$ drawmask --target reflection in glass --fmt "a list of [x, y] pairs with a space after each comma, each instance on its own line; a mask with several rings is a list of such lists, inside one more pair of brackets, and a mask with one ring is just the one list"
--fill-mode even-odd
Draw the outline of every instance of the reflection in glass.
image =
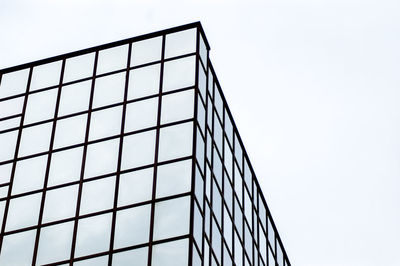
[[27, 83], [29, 72], [29, 68], [25, 69], [8, 73], [3, 75], [1, 79], [0, 86], [0, 99], [6, 97], [23, 93], [26, 91]]
[[47, 191], [46, 196], [43, 214], [43, 223], [70, 218], [75, 216], [77, 198], [78, 196], [78, 185], [72, 185], [74, 186], [69, 186], [57, 189]]
[[24, 156], [41, 152], [48, 151], [50, 143], [50, 138], [52, 127], [52, 122], [26, 128], [25, 127], [22, 131], [21, 141], [19, 151], [19, 156]]
[[122, 164], [121, 169], [127, 169], [150, 164], [154, 163], [155, 141], [155, 130], [147, 131], [142, 133], [126, 136], [124, 139], [123, 145], [122, 160]]
[[161, 124], [163, 124], [177, 121], [192, 118], [194, 111], [194, 90], [190, 90], [177, 93], [169, 94], [162, 97], [162, 101]]
[[86, 130], [87, 122], [87, 116], [85, 113], [84, 115], [74, 116], [69, 118], [58, 120], [56, 126], [54, 145], [54, 149], [72, 145], [77, 144], [83, 143], [85, 139]]
[[95, 108], [103, 106], [121, 102], [124, 100], [124, 96], [125, 80], [126, 72], [115, 74], [98, 78], [95, 81], [95, 85], [93, 103], [93, 108]]
[[119, 46], [102, 50], [99, 52], [97, 68], [97, 74], [100, 74], [109, 72], [125, 68], [127, 67], [127, 65], [128, 45], [121, 45], [123, 46]]
[[89, 102], [91, 86], [92, 82], [91, 80], [87, 81], [81, 82], [62, 87], [61, 92], [60, 103], [59, 107], [58, 116], [62, 116], [70, 114], [88, 110], [89, 106]]
[[13, 195], [34, 190], [43, 188], [48, 155], [44, 156], [35, 157], [30, 159], [18, 161], [17, 163], [14, 177], [12, 193]]
[[0, 259], [0, 265], [5, 266], [27, 265], [31, 265], [36, 234], [36, 230], [31, 230], [29, 231], [23, 232], [15, 234], [9, 235], [4, 236], [1, 254]]
[[51, 63], [40, 65], [33, 68], [33, 72], [30, 87], [30, 91], [34, 91], [35, 90], [52, 86], [58, 85], [60, 81], [60, 77], [62, 61], [57, 61]]
[[81, 204], [80, 209], [80, 214], [82, 215], [112, 208], [114, 203], [115, 179], [114, 175], [112, 177], [101, 179], [83, 183]]
[[197, 30], [198, 29], [194, 28], [193, 29], [189, 29], [184, 31], [180, 31], [175, 33], [173, 33], [166, 35], [165, 52], [165, 58], [168, 58], [195, 52], [196, 50], [196, 38]]
[[152, 266], [188, 266], [188, 242], [187, 238], [182, 240], [174, 241], [161, 244], [158, 244], [153, 247], [152, 262]]
[[158, 94], [159, 90], [160, 78], [160, 64], [152, 65], [131, 70], [129, 75], [128, 94], [128, 100], [147, 96], [151, 95]]
[[104, 109], [99, 111], [93, 112], [91, 115], [90, 129], [89, 136], [89, 141], [119, 134], [121, 130], [122, 106], [116, 106], [118, 107]]
[[161, 59], [162, 37], [160, 36], [161, 37], [157, 37], [140, 41], [139, 41], [132, 43], [131, 62], [131, 66], [134, 66], [151, 62], [158, 61]]
[[191, 155], [192, 153], [193, 124], [194, 123], [189, 122], [189, 123], [180, 124], [175, 126], [171, 126], [163, 128], [161, 128], [160, 133], [159, 155], [158, 160], [161, 161], [178, 158]]
[[52, 154], [52, 158], [50, 166], [49, 177], [48, 182], [48, 186], [52, 186], [74, 181], [79, 180], [80, 176], [82, 159], [83, 147], [77, 147], [79, 148], [64, 150], [66, 151], [57, 152]]
[[131, 103], [126, 106], [125, 132], [129, 132], [146, 128], [156, 126], [157, 122], [158, 102], [158, 96], [150, 99]]
[[139, 170], [120, 175], [119, 189], [118, 196], [118, 206], [123, 206], [140, 202], [151, 200], [152, 196], [153, 178], [153, 168], [146, 168], [148, 169]]
[[135, 266], [147, 266], [148, 254], [148, 249], [146, 246], [145, 248], [141, 248], [113, 254], [113, 265], [116, 266], [125, 266], [132, 265], [133, 261]]
[[94, 61], [95, 57], [95, 53], [89, 53], [91, 54], [87, 54], [66, 59], [66, 64], [64, 72], [63, 83], [79, 79], [91, 77], [93, 75]]
[[176, 194], [183, 193], [190, 191], [191, 187], [191, 178], [192, 164], [192, 160], [186, 160], [175, 163], [158, 166], [157, 176], [156, 195], [157, 198], [168, 196]]
[[92, 177], [104, 174], [115, 172], [117, 169], [118, 154], [119, 146], [119, 139], [113, 139], [93, 144], [88, 146], [85, 169], [85, 178]]
[[196, 85], [195, 84], [195, 56], [187, 57], [175, 60], [165, 62], [164, 66], [163, 87], [164, 92]]
[[16, 198], [10, 200], [10, 204], [6, 224], [6, 231], [10, 231], [30, 226], [37, 224], [40, 206], [41, 201], [42, 193], [38, 193], [30, 195]]

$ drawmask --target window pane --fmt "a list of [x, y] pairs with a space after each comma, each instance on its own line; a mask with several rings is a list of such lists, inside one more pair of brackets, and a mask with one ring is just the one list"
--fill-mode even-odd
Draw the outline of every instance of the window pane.
[[161, 124], [163, 124], [177, 121], [192, 118], [194, 111], [194, 90], [190, 90], [182, 92], [166, 95], [162, 97], [162, 101]]
[[127, 251], [125, 252], [121, 252], [113, 254], [113, 265], [116, 266], [126, 266], [130, 265], [141, 266], [147, 266], [148, 254], [148, 249], [146, 246], [145, 248], [141, 248]]
[[191, 155], [192, 153], [193, 124], [192, 122], [178, 125], [161, 128], [160, 133], [160, 137], [159, 156], [158, 160], [163, 161]]
[[207, 68], [207, 48], [204, 40], [201, 34], [199, 34], [200, 38], [200, 57], [205, 67]]
[[12, 193], [13, 195], [34, 190], [43, 188], [48, 156], [43, 156], [35, 157], [30, 159], [18, 161], [16, 167], [13, 185], [12, 188]]
[[40, 121], [54, 118], [56, 101], [57, 97], [57, 89], [48, 90], [48, 91], [28, 95], [28, 100], [26, 110], [24, 124], [28, 124]]
[[122, 169], [127, 169], [150, 164], [154, 163], [155, 143], [155, 130], [151, 130], [153, 131], [149, 131], [132, 135], [126, 136], [123, 143], [122, 164]]
[[153, 246], [152, 262], [152, 266], [188, 266], [188, 240], [186, 239], [181, 240], [160, 244]]
[[1, 255], [0, 258], [0, 265], [4, 266], [27, 265], [31, 265], [36, 234], [36, 230], [32, 230], [24, 232], [5, 236], [4, 236]]
[[119, 145], [119, 139], [114, 139], [110, 140], [89, 145], [87, 153], [85, 171], [85, 178], [91, 177], [114, 172], [117, 170], [117, 166]]
[[43, 88], [58, 85], [60, 81], [60, 77], [62, 61], [58, 61], [34, 67], [33, 70], [32, 78], [30, 86], [30, 91], [32, 91]]
[[16, 128], [20, 126], [21, 117], [17, 117], [15, 118], [9, 119], [0, 121], [0, 131], [9, 129], [14, 128]]
[[205, 107], [201, 101], [199, 96], [198, 98], [198, 102], [197, 104], [198, 106], [197, 119], [200, 127], [203, 134], [205, 134], [206, 118]]
[[118, 206], [122, 206], [132, 204], [149, 200], [151, 200], [152, 196], [153, 178], [153, 168], [149, 168], [147, 169], [135, 171], [120, 175], [120, 179], [118, 197]]
[[190, 196], [165, 201], [157, 202], [155, 205], [154, 230], [153, 240], [158, 240], [177, 236], [184, 235], [189, 233], [190, 206]]
[[91, 259], [87, 259], [79, 261], [73, 263], [74, 266], [107, 266], [108, 264], [108, 256], [103, 256], [99, 257], [96, 257]]
[[79, 180], [80, 176], [81, 168], [82, 161], [83, 147], [78, 147], [80, 148], [71, 149], [59, 152], [53, 153], [50, 168], [48, 184], [50, 186], [57, 185], [78, 180]]
[[132, 43], [131, 66], [133, 66], [147, 63], [160, 60], [161, 59], [162, 37], [160, 36], [161, 37], [157, 37], [136, 42]]
[[69, 259], [72, 239], [74, 225], [73, 221], [52, 226], [45, 227], [41, 229], [38, 251], [37, 258], [37, 264], [41, 265], [64, 260]]
[[60, 101], [58, 116], [62, 116], [70, 114], [88, 110], [89, 106], [90, 93], [92, 81], [85, 81], [62, 87]]
[[187, 30], [169, 34], [166, 36], [165, 51], [165, 57], [167, 58], [186, 54], [195, 52], [196, 50], [196, 38], [197, 28]]
[[119, 107], [109, 108], [94, 112], [91, 115], [90, 130], [89, 137], [89, 141], [102, 138], [120, 134], [121, 130], [122, 110], [122, 106], [117, 106]]
[[122, 45], [124, 46], [119, 46], [99, 51], [99, 55], [97, 67], [97, 74], [100, 74], [109, 72], [121, 69], [128, 67], [127, 66], [128, 45]]
[[159, 94], [160, 74], [160, 64], [156, 64], [131, 70], [130, 72], [129, 79], [128, 96], [128, 100], [142, 97], [150, 95]]
[[0, 118], [2, 118], [7, 117], [12, 115], [21, 114], [24, 101], [24, 97], [19, 97], [17, 98], [12, 99], [5, 101], [0, 101]]
[[37, 193], [32, 195], [11, 199], [7, 218], [6, 227], [6, 231], [10, 231], [30, 226], [37, 224], [41, 200], [42, 193]]
[[12, 167], [13, 164], [11, 163], [8, 164], [0, 165], [0, 184], [6, 183], [10, 181], [10, 178]]
[[125, 71], [121, 73], [115, 74], [103, 77], [97, 78], [95, 82], [94, 96], [93, 103], [93, 108], [95, 108], [111, 104], [122, 102], [124, 99], [124, 92], [126, 75]]
[[183, 193], [190, 191], [191, 187], [192, 160], [186, 160], [175, 163], [158, 166], [157, 178], [156, 195], [157, 198], [168, 196], [176, 194]]
[[111, 177], [92, 181], [83, 183], [81, 204], [80, 209], [80, 214], [82, 215], [99, 211], [113, 208], [114, 201], [115, 183], [115, 176]]
[[58, 189], [53, 190], [49, 190], [46, 192], [46, 196], [43, 214], [43, 223], [74, 217], [76, 210], [76, 205], [78, 194], [78, 185], [72, 185], [74, 186], [69, 186]]
[[205, 73], [203, 68], [201, 67], [199, 67], [199, 85], [198, 83], [199, 90], [201, 95], [204, 100], [206, 99], [206, 94], [207, 78], [206, 73]]
[[36, 153], [47, 151], [49, 150], [51, 130], [52, 130], [52, 123], [46, 123], [41, 125], [25, 128], [22, 131], [21, 141], [19, 151], [19, 156], [24, 156]]
[[87, 115], [86, 114], [63, 119], [57, 121], [56, 128], [54, 144], [54, 149], [73, 145], [83, 143], [85, 140], [86, 129], [87, 123]]
[[0, 84], [0, 99], [6, 97], [23, 93], [26, 91], [28, 77], [29, 73], [29, 69], [25, 69], [21, 70], [5, 74], [2, 76]]
[[156, 126], [157, 122], [158, 102], [159, 97], [155, 97], [150, 99], [131, 103], [126, 106], [125, 132], [129, 132], [150, 127]]
[[93, 75], [94, 61], [95, 57], [95, 53], [89, 53], [91, 54], [87, 54], [66, 59], [66, 64], [64, 72], [63, 83], [84, 78], [90, 77]]
[[115, 231], [115, 248], [121, 248], [149, 242], [150, 220], [151, 205], [149, 204], [147, 205], [141, 206], [120, 211], [117, 212]]
[[10, 159], [14, 158], [14, 155], [16, 146], [16, 142], [18, 134], [18, 131], [13, 131], [9, 132], [0, 134], [0, 144], [1, 150], [0, 157], [0, 161], [10, 160]]
[[78, 257], [82, 256], [96, 253], [108, 250], [110, 242], [110, 233], [112, 217], [111, 213], [106, 214], [87, 218], [79, 220], [78, 225], [76, 244], [75, 256]]
[[187, 57], [171, 61], [165, 62], [164, 68], [163, 91], [169, 91], [186, 87], [194, 86], [195, 82], [195, 56]]

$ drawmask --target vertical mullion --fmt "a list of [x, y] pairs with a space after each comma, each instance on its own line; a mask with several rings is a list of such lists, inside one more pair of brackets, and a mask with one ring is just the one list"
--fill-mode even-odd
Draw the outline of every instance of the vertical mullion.
[[85, 167], [88, 143], [90, 124], [92, 109], [94, 93], [96, 75], [96, 71], [98, 60], [99, 51], [96, 51], [95, 55], [95, 59], [93, 72], [91, 88], [89, 104], [87, 118], [86, 131], [85, 136], [85, 140], [83, 148], [82, 162], [81, 169], [79, 184], [77, 204], [74, 223], [73, 236], [71, 249], [70, 260], [70, 264], [71, 266], [75, 255], [75, 251], [77, 234], [78, 225], [80, 208], [82, 193], [83, 182], [84, 176]]
[[43, 191], [42, 195], [39, 215], [38, 222], [38, 227], [36, 235], [32, 265], [36, 265], [37, 255], [40, 236], [42, 219], [43, 219], [43, 214], [46, 194], [49, 174], [53, 148], [55, 135], [56, 126], [61, 94], [63, 79], [65, 68], [66, 59], [63, 59], [62, 64], [59, 84], [58, 89], [55, 109], [54, 114], [54, 118], [51, 135], [50, 139], [49, 152], [47, 160], [46, 170], [44, 180]]
[[158, 107], [156, 135], [155, 148], [154, 162], [153, 177], [152, 200], [151, 204], [150, 227], [149, 239], [148, 260], [148, 266], [151, 266], [152, 262], [153, 237], [154, 227], [155, 202], [156, 194], [157, 166], [158, 159], [159, 143], [160, 134], [161, 114], [162, 95], [163, 85], [164, 62], [165, 54], [165, 41], [166, 37], [164, 34], [162, 37], [162, 49], [161, 56], [160, 75]]
[[10, 198], [13, 184], [16, 167], [17, 160], [19, 149], [22, 134], [23, 126], [25, 115], [27, 103], [29, 90], [33, 72], [33, 67], [31, 67], [29, 73], [27, 84], [21, 117], [20, 124], [18, 131], [18, 133], [15, 150], [11, 174], [10, 176], [9, 187], [4, 211], [3, 222], [1, 229], [0, 244], [0, 255], [1, 253], [2, 247], [5, 229], [8, 213], [10, 202]]
[[119, 185], [120, 179], [121, 164], [122, 158], [123, 143], [124, 137], [123, 138], [125, 125], [126, 109], [128, 92], [128, 88], [130, 69], [129, 71], [131, 56], [132, 43], [130, 43], [128, 49], [127, 68], [126, 72], [126, 76], [124, 92], [124, 98], [122, 114], [122, 119], [120, 133], [121, 133], [119, 146], [118, 161], [116, 179], [115, 186], [114, 199], [113, 212], [111, 232], [110, 243], [110, 254], [108, 260], [108, 265], [111, 266], [112, 264], [112, 253], [114, 246], [116, 219], [117, 214], [116, 210], [118, 202]]

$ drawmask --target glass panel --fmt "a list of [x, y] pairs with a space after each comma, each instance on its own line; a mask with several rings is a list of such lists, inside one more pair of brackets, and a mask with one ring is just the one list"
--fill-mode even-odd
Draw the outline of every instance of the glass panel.
[[274, 252], [275, 248], [275, 233], [270, 219], [268, 216], [268, 229], [267, 234], [269, 243], [273, 250]]
[[165, 52], [165, 57], [168, 58], [172, 57], [186, 54], [196, 52], [196, 42], [197, 28], [193, 28], [193, 29], [186, 30], [173, 33], [166, 35]]
[[203, 265], [201, 264], [202, 262], [201, 258], [197, 250], [193, 244], [193, 266], [199, 266]]
[[155, 132], [157, 131], [154, 130], [127, 136], [124, 137], [122, 157], [122, 164], [121, 168], [124, 169], [134, 168], [140, 166], [146, 165], [154, 163], [155, 143], [156, 136]]
[[277, 262], [279, 266], [283, 266], [283, 254], [281, 246], [278, 241], [277, 244], [277, 253], [276, 251], [277, 257]]
[[206, 93], [207, 79], [206, 73], [205, 73], [203, 68], [201, 66], [199, 69], [199, 85], [198, 83], [199, 90], [201, 95], [205, 102], [206, 97]]
[[145, 100], [131, 103], [126, 106], [125, 132], [129, 132], [145, 128], [152, 127], [156, 126], [157, 122], [158, 104], [158, 97]]
[[74, 186], [69, 186], [58, 189], [52, 190], [48, 190], [46, 193], [46, 197], [43, 214], [43, 223], [69, 218], [75, 216], [76, 209], [76, 205], [78, 194], [78, 185], [72, 185]]
[[204, 182], [203, 178], [202, 178], [198, 167], [196, 167], [195, 185], [195, 194], [197, 199], [200, 204], [200, 207], [203, 211], [202, 207], [203, 208], [204, 191]]
[[208, 91], [211, 97], [213, 97], [214, 82], [214, 78], [213, 73], [210, 69], [208, 72]]
[[224, 231], [223, 234], [226, 242], [230, 250], [231, 248], [232, 250], [232, 221], [226, 208], [224, 206], [224, 223], [223, 227]]
[[11, 163], [8, 164], [0, 165], [0, 184], [6, 183], [10, 181], [10, 177], [13, 164]]
[[230, 118], [226, 110], [225, 111], [225, 119], [224, 123], [225, 127], [225, 132], [231, 145], [233, 145], [233, 126]]
[[29, 69], [24, 69], [22, 70], [21, 70], [5, 74], [2, 75], [0, 83], [0, 99], [3, 98], [14, 95], [20, 94], [26, 92], [27, 82], [29, 73]]
[[242, 163], [243, 157], [242, 148], [239, 142], [237, 134], [235, 134], [235, 156], [240, 170], [242, 171]]
[[33, 70], [32, 78], [30, 86], [30, 91], [32, 91], [43, 88], [58, 85], [60, 81], [60, 77], [62, 61], [56, 61], [58, 62], [54, 62], [34, 67]]
[[152, 65], [131, 70], [129, 77], [128, 96], [128, 100], [147, 96], [157, 94], [159, 93], [160, 75], [160, 64]]
[[234, 177], [234, 188], [239, 201], [240, 205], [242, 205], [242, 199], [243, 185], [243, 181], [239, 171], [236, 164], [235, 165], [234, 170], [235, 168]]
[[228, 146], [228, 142], [226, 138], [224, 138], [225, 145], [224, 148], [224, 160], [225, 168], [228, 174], [230, 180], [232, 180], [232, 170], [233, 164], [232, 166], [233, 161], [233, 157], [232, 152], [229, 145]]
[[25, 116], [24, 124], [28, 124], [40, 121], [54, 118], [57, 95], [58, 90], [54, 89], [47, 91], [28, 95], [28, 98]]
[[9, 188], [9, 186], [4, 186], [0, 187], [0, 198], [7, 197]]
[[156, 192], [156, 197], [158, 198], [186, 192], [190, 191], [191, 187], [191, 178], [192, 164], [192, 160], [186, 160], [175, 163], [158, 166]]
[[118, 206], [122, 206], [132, 204], [149, 200], [151, 200], [152, 196], [153, 178], [153, 168], [147, 168], [149, 169], [139, 170], [120, 175], [118, 198]]
[[74, 266], [107, 266], [108, 264], [108, 256], [102, 256], [100, 257], [96, 257], [91, 259], [87, 259], [76, 262], [73, 263]]
[[217, 117], [215, 111], [214, 114], [214, 140], [221, 154], [222, 154], [222, 148], [223, 136], [222, 125], [221, 125], [219, 120]]
[[164, 201], [155, 203], [154, 230], [153, 240], [157, 240], [184, 235], [189, 233], [190, 206], [190, 196]]
[[212, 203], [212, 207], [214, 215], [215, 215], [219, 225], [223, 224], [222, 223], [222, 202], [221, 195], [217, 186], [215, 182], [213, 182], [213, 190]]
[[157, 37], [136, 42], [132, 43], [131, 64], [131, 66], [134, 66], [160, 60], [161, 58], [162, 41], [162, 37], [160, 36], [161, 37]]
[[200, 48], [199, 46], [200, 50], [199, 48], [200, 57], [205, 67], [207, 68], [207, 48], [204, 40], [202, 35], [200, 34], [199, 33], [200, 39]]
[[213, 151], [214, 151], [213, 158], [213, 170], [214, 174], [219, 186], [222, 187], [222, 173], [223, 169], [222, 168], [222, 164], [221, 159], [215, 147], [215, 145]]
[[76, 257], [92, 254], [108, 250], [110, 243], [110, 233], [112, 217], [112, 213], [107, 213], [109, 214], [100, 215], [79, 220], [78, 225], [75, 254]]
[[162, 97], [162, 101], [161, 124], [173, 122], [186, 119], [193, 118], [194, 108], [194, 90], [190, 90], [182, 92], [166, 95]]
[[103, 77], [97, 78], [95, 82], [94, 96], [93, 101], [93, 108], [95, 108], [103, 106], [121, 102], [124, 100], [124, 97], [126, 73], [122, 71], [122, 73], [115, 74]]
[[96, 176], [109, 173], [115, 172], [117, 169], [118, 156], [119, 146], [119, 139], [113, 139], [111, 140], [92, 144], [88, 146], [85, 169], [85, 178]]
[[243, 220], [243, 216], [242, 211], [238, 202], [235, 196], [234, 205], [234, 222], [237, 229], [240, 237], [242, 237], [242, 232]]
[[244, 229], [245, 235], [244, 239], [245, 245], [245, 250], [248, 256], [251, 257], [253, 252], [252, 249], [253, 245], [253, 241], [250, 230], [249, 229], [247, 225], [245, 223]]
[[45, 227], [41, 229], [37, 258], [37, 264], [41, 265], [64, 260], [69, 259], [72, 239], [74, 225], [73, 221], [52, 226]]
[[252, 184], [252, 176], [247, 159], [245, 157], [244, 159], [244, 177], [245, 183], [250, 192], [250, 196], [251, 198]]
[[6, 201], [4, 200], [2, 201], [0, 201], [0, 226], [4, 225], [3, 224], [3, 221], [5, 206]]
[[37, 193], [32, 195], [11, 199], [7, 218], [6, 227], [6, 231], [10, 231], [30, 226], [37, 224], [40, 206], [41, 201], [42, 193]]
[[87, 124], [87, 114], [76, 116], [65, 119], [58, 120], [56, 126], [54, 145], [55, 149], [82, 143], [85, 141], [86, 130]]
[[91, 54], [86, 54], [79, 56], [74, 57], [66, 59], [66, 64], [64, 72], [63, 83], [79, 79], [91, 77], [93, 74], [95, 55], [95, 53], [89, 53]]
[[24, 97], [20, 97], [12, 99], [5, 101], [0, 101], [0, 118], [7, 117], [13, 115], [20, 114], [22, 111], [22, 109], [24, 101]]
[[62, 87], [60, 101], [58, 116], [62, 116], [70, 114], [88, 110], [89, 106], [89, 102], [92, 80], [89, 81], [85, 81]]
[[16, 167], [12, 189], [12, 193], [13, 195], [21, 193], [43, 188], [48, 156], [43, 156], [35, 157], [30, 159], [18, 161]]
[[197, 119], [200, 127], [203, 134], [205, 134], [205, 127], [206, 117], [205, 108], [199, 97], [198, 102], [198, 106]]
[[24, 232], [5, 236], [4, 236], [1, 255], [0, 258], [0, 265], [5, 266], [27, 265], [31, 265], [36, 234], [36, 230], [32, 230]]
[[124, 266], [133, 265], [133, 262], [135, 266], [147, 266], [148, 254], [148, 249], [146, 246], [145, 248], [141, 248], [113, 254], [113, 261], [112, 265], [117, 266]]
[[199, 207], [198, 209], [197, 204], [194, 204], [194, 220], [193, 231], [194, 238], [196, 242], [199, 247], [202, 247], [203, 235], [202, 229], [203, 227], [203, 217], [200, 212]]
[[186, 239], [181, 240], [159, 244], [153, 246], [152, 262], [152, 266], [188, 266], [188, 240]]
[[232, 194], [232, 188], [231, 184], [228, 179], [225, 179], [224, 184], [224, 198], [228, 208], [231, 214], [233, 209], [232, 204], [232, 199], [233, 201]]
[[259, 246], [260, 250], [261, 256], [264, 262], [266, 263], [267, 261], [266, 253], [267, 251], [267, 247], [266, 238], [263, 232], [260, 229], [260, 236], [259, 234], [260, 242], [259, 240], [260, 244], [260, 248]]
[[268, 266], [276, 266], [275, 261], [274, 255], [273, 254], [270, 248], [268, 248]]
[[24, 156], [36, 153], [47, 151], [49, 150], [50, 141], [50, 137], [52, 129], [52, 123], [47, 123], [36, 126], [25, 128], [22, 131], [21, 141], [19, 151], [19, 156]]
[[259, 215], [261, 223], [265, 230], [267, 229], [266, 224], [266, 209], [260, 195], [259, 202]]
[[117, 107], [105, 109], [91, 113], [91, 117], [90, 126], [89, 141], [102, 138], [120, 134], [121, 130], [122, 110], [122, 106]]
[[53, 153], [50, 168], [48, 183], [49, 186], [57, 185], [69, 182], [77, 181], [80, 177], [82, 158], [83, 151], [83, 147], [78, 147], [80, 148], [71, 149], [59, 152]]
[[214, 251], [217, 257], [218, 261], [221, 261], [221, 235], [218, 227], [216, 223], [215, 219], [212, 219], [212, 248]]
[[234, 257], [236, 265], [240, 266], [244, 264], [242, 262], [243, 256], [243, 252], [242, 248], [243, 248], [242, 244], [239, 239], [238, 235], [236, 233], [234, 234], [235, 238], [234, 253]]
[[113, 208], [114, 201], [115, 183], [115, 176], [111, 177], [92, 181], [83, 183], [81, 204], [80, 209], [80, 214], [82, 215], [95, 212]]
[[0, 161], [2, 161], [9, 160], [14, 158], [17, 137], [18, 135], [18, 131], [13, 131], [9, 132], [0, 134], [0, 148], [1, 146]]
[[247, 189], [244, 189], [244, 204], [245, 216], [247, 220], [249, 223], [250, 225], [252, 222], [252, 202], [248, 194]]
[[0, 122], [0, 131], [9, 129], [14, 128], [16, 128], [20, 126], [21, 117], [16, 117], [18, 118], [9, 119], [1, 121]]
[[220, 92], [220, 87], [216, 84], [217, 85], [215, 91], [214, 101], [214, 105], [217, 111], [219, 118], [222, 119], [223, 115], [223, 101]]
[[124, 46], [119, 46], [99, 51], [99, 54], [97, 68], [97, 74], [100, 74], [109, 72], [121, 69], [128, 67], [127, 66], [128, 45], [122, 45]]
[[149, 204], [147, 205], [141, 206], [120, 211], [117, 212], [115, 230], [115, 248], [121, 248], [149, 242], [150, 220], [151, 205]]
[[163, 90], [164, 92], [196, 85], [195, 84], [195, 70], [196, 66], [195, 61], [195, 56], [187, 57], [171, 61], [165, 62], [164, 67]]
[[193, 124], [194, 123], [189, 122], [189, 123], [180, 124], [175, 126], [171, 126], [163, 128], [161, 128], [160, 133], [159, 156], [158, 160], [163, 161], [191, 155], [192, 153]]

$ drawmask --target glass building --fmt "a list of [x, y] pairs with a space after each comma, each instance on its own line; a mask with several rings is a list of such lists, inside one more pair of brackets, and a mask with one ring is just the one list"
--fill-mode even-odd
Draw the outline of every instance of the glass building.
[[179, 266], [190, 265], [291, 266], [277, 231], [208, 57], [209, 46], [199, 22], [178, 27], [1, 70], [0, 79], [0, 266], [50, 265]]

